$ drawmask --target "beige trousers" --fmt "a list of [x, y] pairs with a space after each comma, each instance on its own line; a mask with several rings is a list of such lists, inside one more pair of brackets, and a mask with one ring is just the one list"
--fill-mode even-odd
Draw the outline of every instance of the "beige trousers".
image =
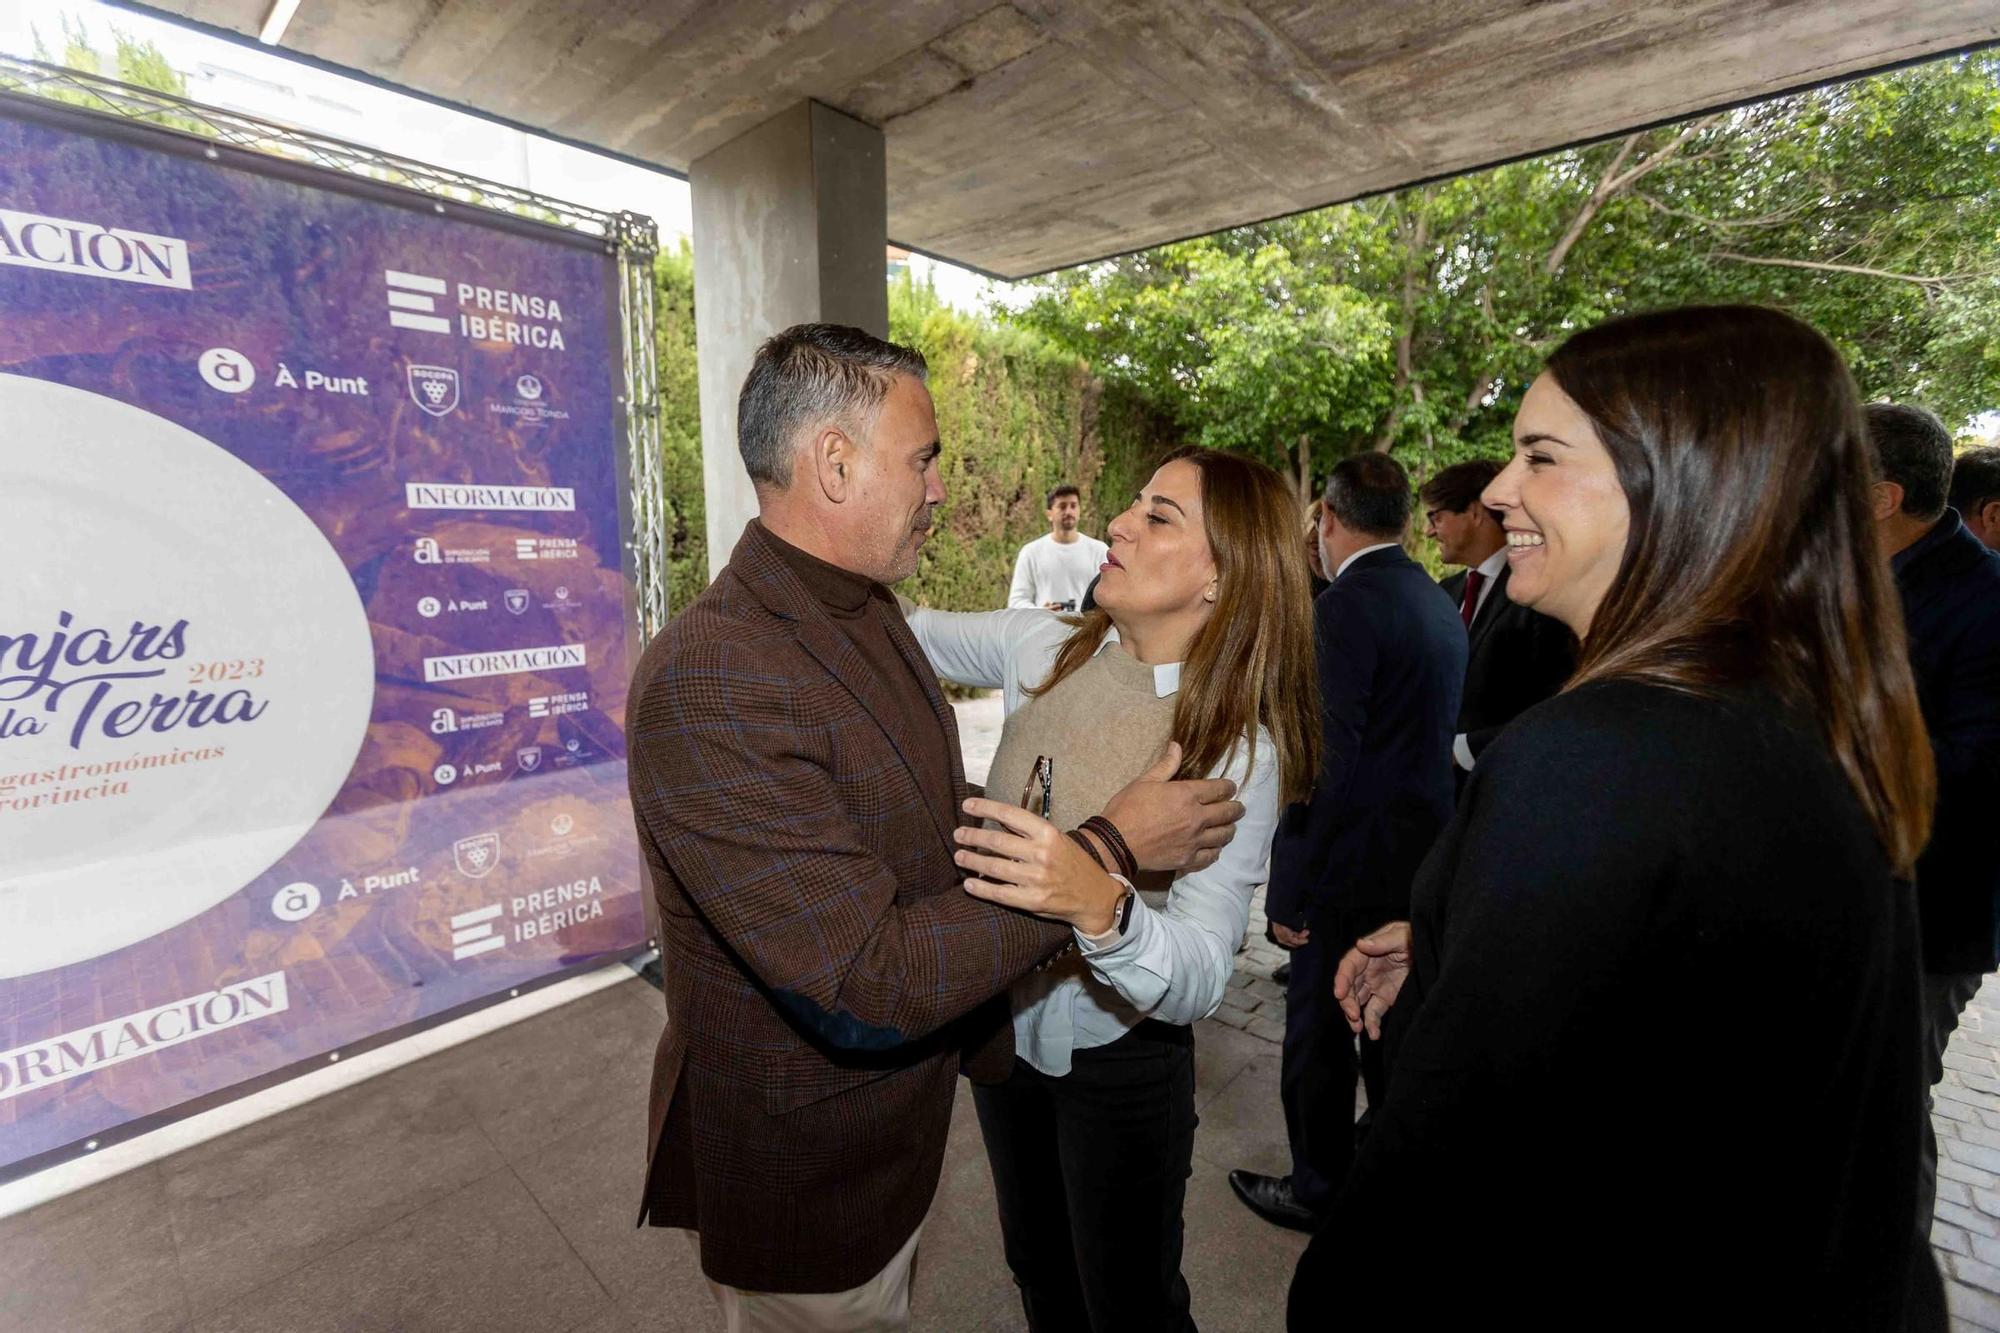
[[[787, 1294], [745, 1291], [707, 1280], [724, 1318], [727, 1333], [872, 1333], [904, 1330], [908, 1328], [910, 1283], [921, 1225], [876, 1276], [856, 1288], [836, 1293]], [[698, 1238], [688, 1232], [690, 1241], [698, 1246]]]

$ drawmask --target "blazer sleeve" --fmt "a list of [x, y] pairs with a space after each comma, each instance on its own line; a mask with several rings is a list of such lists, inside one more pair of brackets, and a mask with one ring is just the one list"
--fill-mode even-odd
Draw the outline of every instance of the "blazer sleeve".
[[835, 1048], [882, 1051], [927, 1035], [994, 996], [1071, 936], [1067, 927], [997, 907], [953, 889], [903, 904], [894, 872], [864, 844], [822, 759], [827, 722], [798, 714], [794, 679], [773, 669], [761, 645], [715, 640], [687, 645], [646, 684], [635, 713], [629, 750], [637, 820], [707, 923], [756, 976], [782, 1010]]
[[[1305, 843], [1291, 858], [1292, 864], [1311, 870], [1326, 871], [1326, 845], [1331, 838], [1334, 815], [1345, 805], [1347, 792], [1360, 759], [1379, 650], [1361, 596], [1336, 584], [1314, 602], [1315, 647], [1322, 706], [1322, 760], [1305, 820]], [[1267, 897], [1267, 918], [1296, 929], [1303, 926], [1325, 885], [1314, 882], [1311, 874], [1274, 875]]]
[[1977, 800], [1989, 800], [2000, 791], [2000, 601], [1975, 608], [1976, 622], [1965, 629], [1955, 669], [1948, 673], [1950, 688], [1935, 702], [1929, 724], [1940, 790], [1978, 794]]

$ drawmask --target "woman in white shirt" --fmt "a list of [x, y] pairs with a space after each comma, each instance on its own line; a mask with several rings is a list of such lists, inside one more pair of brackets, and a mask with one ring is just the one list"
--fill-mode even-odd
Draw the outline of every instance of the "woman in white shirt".
[[[1092, 613], [1070, 618], [1031, 608], [965, 615], [909, 608], [909, 624], [940, 677], [1003, 690], [1008, 720], [987, 783], [994, 801], [968, 803], [987, 827], [960, 830], [958, 860], [973, 894], [1071, 922], [1074, 945], [1012, 988], [1016, 1060], [1008, 1080], [973, 1091], [998, 1195], [1006, 1251], [1032, 1329], [1192, 1329], [1181, 1272], [1182, 1206], [1195, 1129], [1191, 1025], [1215, 1010], [1225, 992], [1281, 806], [1308, 794], [1320, 737], [1307, 578], [1289, 486], [1272, 470], [1245, 457], [1187, 449], [1169, 458], [1108, 530], [1110, 545]], [[1158, 761], [1178, 744], [1177, 777], [1230, 777], [1246, 812], [1215, 864], [1171, 880], [1135, 872], [1114, 828], [1082, 818]]]

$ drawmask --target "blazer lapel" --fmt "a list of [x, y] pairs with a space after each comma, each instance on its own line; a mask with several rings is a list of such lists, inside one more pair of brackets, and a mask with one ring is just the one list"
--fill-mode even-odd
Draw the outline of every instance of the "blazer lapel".
[[957, 845], [950, 834], [961, 823], [960, 812], [968, 793], [962, 765], [962, 753], [956, 725], [956, 714], [944, 696], [932, 668], [897, 605], [877, 603], [875, 611], [885, 617], [891, 638], [922, 687], [946, 739], [952, 782], [951, 792], [935, 794], [936, 798], [948, 798], [948, 803], [941, 806], [931, 793], [925, 793], [948, 847], [955, 851]]
[[[797, 640], [857, 701], [883, 733], [916, 782], [948, 857], [956, 848], [952, 835], [965, 791], [955, 718], [917, 644], [898, 613], [889, 615], [890, 636], [920, 682], [945, 734], [952, 778], [950, 793], [927, 790], [915, 761], [914, 740], [901, 724], [901, 710], [895, 708], [885, 685], [771, 546], [759, 522], [751, 523], [732, 555], [730, 564], [749, 591], [773, 613], [793, 624]], [[866, 613], [883, 614], [880, 604], [872, 601]]]

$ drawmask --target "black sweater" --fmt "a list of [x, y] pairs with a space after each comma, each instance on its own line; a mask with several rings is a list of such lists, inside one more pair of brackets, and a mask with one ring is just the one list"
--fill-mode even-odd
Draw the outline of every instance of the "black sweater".
[[1369, 1327], [1355, 1301], [1409, 1328], [1898, 1328], [1911, 1283], [1938, 1280], [1917, 1230], [1915, 1187], [1922, 1105], [1917, 927], [1911, 887], [1895, 880], [1861, 809], [1816, 732], [1789, 722], [1769, 695], [1748, 691], [1710, 699], [1617, 682], [1583, 687], [1529, 710], [1482, 755], [1457, 814], [1422, 869], [1413, 892], [1413, 971], [1391, 1017], [1401, 1023], [1387, 1097], [1331, 1218], [1302, 1259], [1292, 1297], [1292, 1328]]

